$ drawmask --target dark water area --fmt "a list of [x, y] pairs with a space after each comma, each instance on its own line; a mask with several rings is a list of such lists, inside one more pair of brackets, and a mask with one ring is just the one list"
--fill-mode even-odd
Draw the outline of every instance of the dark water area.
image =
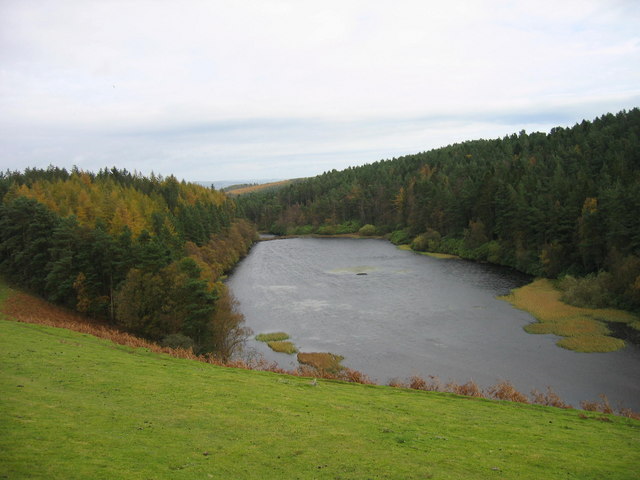
[[[405, 379], [413, 375], [440, 377], [441, 381], [462, 383], [472, 380], [484, 387], [509, 379], [521, 392], [529, 394], [533, 388], [544, 392], [548, 385], [566, 401], [577, 407], [582, 400], [598, 400], [598, 394], [606, 393], [613, 407], [623, 406], [640, 411], [640, 348], [631, 344], [621, 351], [606, 353], [581, 353], [565, 350], [555, 345], [556, 335], [529, 335], [522, 328], [534, 320], [532, 316], [495, 297], [530, 282], [530, 277], [507, 268], [461, 260], [439, 259], [400, 250], [385, 240], [340, 238], [330, 239], [295, 238], [260, 242], [238, 266], [228, 280], [229, 287], [238, 300], [247, 325], [257, 333], [285, 331], [302, 352], [329, 352], [344, 356], [343, 364], [366, 374], [383, 385], [393, 378]], [[273, 352], [263, 343], [250, 340], [248, 347], [286, 368], [296, 368], [296, 357]]]

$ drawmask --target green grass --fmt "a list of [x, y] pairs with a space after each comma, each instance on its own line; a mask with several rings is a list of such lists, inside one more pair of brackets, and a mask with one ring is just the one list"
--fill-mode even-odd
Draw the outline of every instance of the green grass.
[[264, 333], [256, 335], [255, 339], [258, 341], [264, 342], [281, 341], [289, 339], [291, 337], [287, 333], [283, 332], [274, 332], [272, 333]]
[[280, 353], [293, 354], [298, 352], [297, 347], [292, 342], [288, 341], [271, 341], [266, 344], [273, 350]]
[[640, 455], [640, 421], [580, 411], [459, 397], [448, 394], [318, 380], [316, 387], [309, 379], [262, 372], [225, 368], [121, 346], [88, 335], [45, 326], [0, 320], [0, 478], [15, 479], [279, 479], [283, 478], [356, 479], [379, 478], [416, 479], [480, 479], [493, 478], [524, 479], [636, 479]]

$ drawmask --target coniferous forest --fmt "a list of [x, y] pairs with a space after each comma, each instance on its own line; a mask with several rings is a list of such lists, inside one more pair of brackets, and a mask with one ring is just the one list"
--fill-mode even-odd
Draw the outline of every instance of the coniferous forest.
[[226, 361], [242, 343], [249, 332], [243, 326], [243, 317], [235, 311], [235, 303], [221, 280], [223, 273], [231, 268], [247, 253], [255, 239], [255, 229], [245, 220], [236, 218], [234, 204], [222, 193], [196, 185], [177, 181], [174, 176], [148, 178], [115, 168], [94, 174], [75, 169], [71, 172], [54, 167], [44, 170], [30, 169], [23, 172], [7, 172], [0, 177], [0, 270], [7, 279], [55, 303], [66, 306], [127, 331], [172, 347], [193, 348], [196, 353], [211, 353]]
[[324, 174], [291, 184], [278, 190], [241, 196], [237, 200], [242, 213], [260, 228], [278, 234], [326, 234], [351, 233], [387, 235], [395, 244], [410, 244], [414, 250], [449, 253], [472, 259], [505, 265], [533, 275], [560, 279], [567, 301], [590, 307], [614, 306], [638, 311], [640, 307], [640, 109], [634, 109], [616, 114], [606, 114], [592, 121], [583, 121], [570, 128], [554, 128], [548, 133], [520, 133], [493, 140], [474, 140], [425, 152]]
[[273, 189], [232, 198], [219, 191], [168, 177], [147, 177], [114, 168], [96, 173], [52, 168], [0, 173], [0, 272], [8, 280], [48, 300], [167, 346], [193, 348], [196, 353], [211, 353], [225, 361], [239, 349], [249, 332], [221, 278], [249, 251], [259, 229], [279, 234], [352, 234], [385, 236], [397, 244], [408, 244], [415, 250], [447, 253], [508, 266], [533, 275], [558, 279], [567, 302], [590, 307], [617, 307], [640, 312], [640, 110], [636, 108], [544, 133], [520, 132], [500, 139], [470, 141], [413, 155], [330, 172]]

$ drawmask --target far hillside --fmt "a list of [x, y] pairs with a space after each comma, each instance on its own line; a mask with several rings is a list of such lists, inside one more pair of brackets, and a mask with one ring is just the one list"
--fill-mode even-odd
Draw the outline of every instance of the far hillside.
[[497, 139], [468, 141], [429, 151], [322, 174], [275, 190], [244, 195], [236, 199], [240, 211], [261, 229], [277, 234], [330, 234], [359, 232], [362, 228], [369, 234], [387, 235], [393, 243], [410, 245], [414, 250], [446, 253], [512, 267], [532, 275], [567, 279], [565, 296], [568, 301], [587, 307], [611, 306], [640, 311], [640, 139], [640, 109], [634, 109], [613, 114], [609, 113], [590, 121], [583, 121], [570, 128], [556, 127], [548, 133], [524, 131]]
[[301, 181], [301, 179], [292, 179], [288, 180], [284, 180], [259, 184], [260, 183], [234, 185], [224, 188], [223, 191], [229, 195], [236, 196], [259, 192], [274, 191], [296, 182]]

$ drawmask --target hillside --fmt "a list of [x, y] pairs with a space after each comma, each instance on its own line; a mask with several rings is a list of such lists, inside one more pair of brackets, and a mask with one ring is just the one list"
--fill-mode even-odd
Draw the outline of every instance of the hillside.
[[96, 173], [50, 167], [46, 170], [28, 169], [24, 172], [0, 173], [0, 272], [14, 283], [51, 301], [151, 340], [170, 346], [192, 347], [197, 353], [212, 353], [221, 358], [230, 357], [248, 333], [221, 278], [249, 251], [256, 235], [254, 227], [236, 216], [234, 203], [221, 192], [168, 177], [147, 177], [114, 168]]
[[108, 341], [62, 329], [0, 320], [0, 410], [0, 478], [65, 479], [317, 478], [480, 479], [490, 478], [549, 479], [563, 478], [598, 479], [633, 479], [640, 459], [640, 421], [594, 413], [485, 400], [448, 394], [318, 380], [315, 386], [311, 379], [220, 367], [116, 345]]
[[590, 121], [583, 121], [570, 128], [555, 127], [548, 133], [523, 131], [503, 138], [473, 140], [429, 151], [322, 174], [274, 191], [241, 196], [237, 200], [239, 210], [262, 229], [278, 234], [351, 233], [366, 227], [368, 232], [386, 235], [396, 244], [410, 244], [414, 250], [446, 253], [508, 266], [533, 275], [554, 278], [566, 276], [589, 277], [573, 286], [567, 295], [582, 306], [599, 308], [609, 306], [640, 311], [640, 187], [640, 108], [613, 114], [609, 113]]
[[242, 184], [230, 186], [224, 189], [225, 193], [232, 196], [236, 196], [259, 192], [273, 191], [299, 181], [301, 179], [290, 179], [286, 180], [283, 180], [272, 182], [257, 184]]

